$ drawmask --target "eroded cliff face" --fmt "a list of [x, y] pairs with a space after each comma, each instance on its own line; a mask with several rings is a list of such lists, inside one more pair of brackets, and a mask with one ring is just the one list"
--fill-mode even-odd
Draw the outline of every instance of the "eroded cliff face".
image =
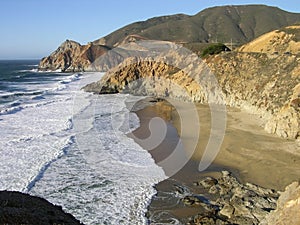
[[172, 65], [164, 63], [163, 58], [157, 57], [156, 59], [150, 58], [139, 59], [133, 58], [129, 58], [120, 65], [107, 73], [102, 80], [96, 83], [86, 86], [84, 90], [99, 93], [110, 93], [123, 92], [141, 95], [149, 95], [162, 97], [167, 96], [187, 101], [191, 101], [203, 103], [211, 102], [220, 104], [224, 103], [227, 105], [240, 108], [250, 113], [257, 114], [262, 117], [265, 122], [265, 130], [285, 138], [297, 139], [300, 135], [300, 58], [295, 55], [273, 55], [257, 53], [245, 53], [237, 52], [225, 53], [211, 57], [193, 66], [195, 60], [194, 56], [189, 57], [185, 56], [183, 58], [175, 51], [171, 51], [164, 58], [169, 58], [173, 63]]
[[87, 45], [81, 45], [74, 41], [67, 40], [54, 52], [49, 56], [42, 59], [39, 65], [39, 71], [59, 71], [64, 72], [87, 71], [93, 71], [92, 64], [95, 60], [110, 50], [110, 49], [104, 46], [98, 45], [94, 45], [91, 43]]
[[[206, 89], [215, 88], [212, 81], [212, 84], [204, 77], [196, 77], [190, 76], [190, 71], [186, 70], [182, 70], [175, 66], [165, 63], [162, 59], [144, 58], [146, 59], [136, 58], [127, 58], [124, 62], [114, 69], [107, 72], [101, 81], [88, 85], [84, 89], [89, 92], [93, 92], [102, 94], [109, 93], [130, 93], [135, 95], [139, 95], [163, 97], [169, 97], [186, 101], [190, 101], [206, 103], [213, 98], [217, 100], [216, 94]], [[202, 62], [197, 69], [199, 73], [203, 73], [208, 70], [206, 64]], [[200, 81], [202, 78], [202, 85], [199, 85]], [[220, 103], [223, 99], [219, 99]], [[219, 94], [223, 94], [220, 91]]]
[[300, 94], [299, 90], [300, 80], [300, 58], [295, 55], [274, 55], [254, 53], [242, 53], [237, 52], [219, 55], [207, 60], [208, 65], [215, 74], [226, 97], [226, 103], [231, 106], [238, 107], [246, 110], [251, 113], [258, 114], [265, 119], [265, 130], [285, 138], [290, 138], [294, 139], [300, 137]]

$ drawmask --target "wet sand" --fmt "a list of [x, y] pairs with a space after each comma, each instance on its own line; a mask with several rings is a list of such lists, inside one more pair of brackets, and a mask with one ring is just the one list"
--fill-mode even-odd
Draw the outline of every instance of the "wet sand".
[[[283, 139], [267, 133], [263, 130], [260, 118], [254, 116], [233, 108], [227, 108], [227, 120], [225, 134], [220, 150], [216, 158], [208, 169], [200, 173], [198, 167], [209, 138], [211, 126], [211, 112], [209, 106], [205, 105], [196, 105], [200, 127], [200, 131], [196, 147], [193, 146], [195, 130], [197, 121], [188, 121], [195, 118], [186, 117], [184, 121], [188, 124], [190, 133], [186, 132], [184, 136], [179, 138], [179, 134], [186, 124], [181, 124], [182, 120], [183, 111], [189, 111], [191, 107], [190, 103], [176, 102], [176, 109], [167, 102], [162, 101], [138, 111], [137, 114], [140, 117], [141, 127], [133, 132], [133, 139], [141, 139], [149, 137], [150, 133], [149, 128], [149, 121], [156, 117], [163, 118], [167, 126], [167, 133], [162, 143], [153, 150], [148, 149], [158, 165], [171, 154], [180, 140], [183, 146], [181, 149], [190, 160], [174, 175], [168, 179], [158, 184], [156, 187], [161, 196], [152, 201], [150, 208], [156, 210], [161, 213], [170, 213], [177, 218], [185, 218], [196, 214], [195, 209], [185, 207], [179, 202], [171, 202], [176, 200], [169, 196], [176, 186], [187, 187], [191, 192], [196, 191], [193, 186], [193, 182], [208, 174], [214, 174], [225, 169], [233, 173], [242, 183], [249, 182], [259, 185], [263, 187], [278, 190], [282, 190], [289, 184], [294, 181], [298, 181], [300, 177], [300, 147], [295, 141]], [[137, 142], [144, 147], [142, 142]], [[194, 127], [190, 125], [194, 123]]]

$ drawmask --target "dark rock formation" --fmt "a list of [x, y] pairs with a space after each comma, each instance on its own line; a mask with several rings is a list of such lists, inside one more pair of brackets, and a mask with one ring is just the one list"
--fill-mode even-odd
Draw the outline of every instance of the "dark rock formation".
[[32, 196], [18, 192], [0, 191], [0, 224], [12, 225], [23, 224], [47, 225], [60, 224], [71, 225], [82, 224], [77, 220], [70, 214], [64, 212], [60, 206], [56, 206], [41, 198]]

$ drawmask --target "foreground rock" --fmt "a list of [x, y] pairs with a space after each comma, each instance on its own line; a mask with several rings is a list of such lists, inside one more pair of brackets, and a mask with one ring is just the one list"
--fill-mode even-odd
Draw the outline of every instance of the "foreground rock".
[[17, 192], [0, 191], [0, 224], [15, 224], [31, 224], [42, 225], [65, 224], [71, 225], [82, 224], [77, 220], [70, 214], [63, 212], [62, 207], [56, 206], [41, 198], [35, 197], [25, 194]]
[[223, 171], [221, 177], [216, 179], [211, 177], [207, 177], [195, 184], [201, 187], [214, 197], [208, 198], [204, 201], [198, 196], [188, 196], [183, 199], [184, 203], [192, 206], [197, 205], [206, 209], [204, 212], [192, 218], [189, 224], [241, 224], [245, 225], [249, 224], [259, 224], [259, 222], [263, 220], [268, 213], [276, 208], [276, 201], [279, 195], [276, 191], [262, 188], [253, 184], [247, 183], [244, 185], [238, 182], [236, 178], [232, 176], [229, 172]]

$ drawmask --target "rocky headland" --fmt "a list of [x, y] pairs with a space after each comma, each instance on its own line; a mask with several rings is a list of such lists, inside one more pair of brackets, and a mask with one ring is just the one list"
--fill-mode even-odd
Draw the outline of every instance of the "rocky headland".
[[85, 71], [89, 71], [94, 70], [90, 66], [95, 60], [110, 50], [107, 46], [95, 45], [91, 43], [86, 45], [82, 45], [77, 42], [69, 40], [66, 40], [61, 46], [49, 56], [44, 58], [40, 61], [39, 68], [40, 71], [55, 71], [66, 72]]

